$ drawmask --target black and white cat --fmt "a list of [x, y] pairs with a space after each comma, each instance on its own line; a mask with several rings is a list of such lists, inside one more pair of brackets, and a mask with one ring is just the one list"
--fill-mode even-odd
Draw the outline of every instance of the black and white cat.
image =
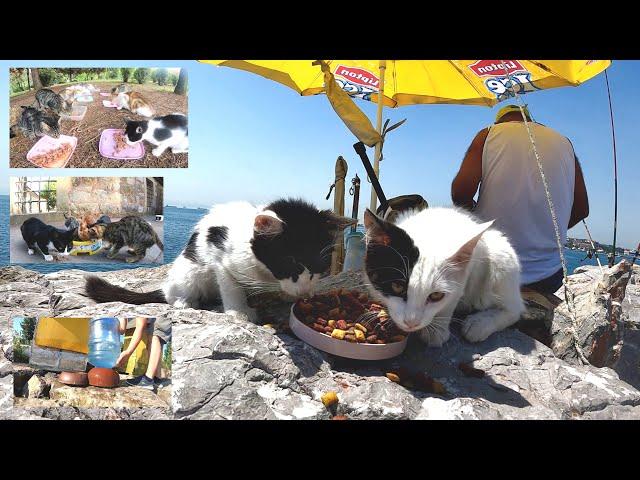
[[71, 230], [59, 229], [53, 226], [46, 224], [37, 218], [33, 217], [26, 220], [21, 226], [21, 231], [23, 239], [26, 243], [28, 248], [28, 254], [33, 255], [37, 246], [44, 257], [45, 261], [52, 261], [54, 257], [50, 254], [49, 249], [53, 248], [63, 255], [68, 255], [73, 246], [72, 242], [75, 234], [75, 230]]
[[119, 301], [136, 304], [156, 302], [167, 302], [175, 306], [207, 309], [221, 301], [225, 312], [244, 312], [252, 322], [256, 320], [256, 312], [247, 304], [247, 296], [257, 291], [279, 291], [295, 297], [312, 293], [320, 278], [329, 268], [336, 235], [353, 222], [350, 218], [336, 216], [329, 210], [321, 211], [305, 201], [292, 199], [281, 199], [264, 206], [255, 206], [246, 202], [233, 202], [214, 206], [196, 226], [184, 250], [174, 261], [162, 290], [146, 293], [133, 292], [111, 285], [97, 277], [88, 277], [86, 287], [87, 295], [98, 302]]
[[156, 146], [152, 151], [152, 154], [157, 157], [161, 156], [167, 148], [171, 148], [173, 153], [187, 153], [189, 144], [188, 139], [188, 133], [187, 116], [179, 113], [172, 114], [141, 121], [127, 120], [125, 130], [126, 142], [132, 145], [145, 140]]
[[515, 323], [525, 309], [520, 293], [520, 266], [517, 255], [506, 237], [496, 229], [490, 229], [492, 222], [480, 223], [468, 212], [455, 208], [429, 208], [416, 213], [412, 211], [401, 213], [393, 225], [367, 210], [364, 219], [367, 232], [367, 245], [365, 269], [372, 295], [387, 306], [389, 314], [399, 328], [407, 332], [418, 331], [421, 338], [430, 346], [442, 346], [450, 337], [449, 323], [456, 308], [465, 313], [473, 311], [461, 326], [462, 335], [471, 342], [483, 341], [490, 335]]

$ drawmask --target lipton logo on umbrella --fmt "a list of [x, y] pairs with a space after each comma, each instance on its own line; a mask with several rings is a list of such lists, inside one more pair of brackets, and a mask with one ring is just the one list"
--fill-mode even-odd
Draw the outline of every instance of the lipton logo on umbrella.
[[373, 73], [361, 68], [338, 65], [333, 75], [341, 77], [350, 83], [369, 88], [375, 91], [378, 91], [379, 85], [379, 78]]
[[479, 60], [468, 66], [476, 75], [480, 77], [501, 75], [510, 74], [521, 71], [527, 71], [518, 60]]

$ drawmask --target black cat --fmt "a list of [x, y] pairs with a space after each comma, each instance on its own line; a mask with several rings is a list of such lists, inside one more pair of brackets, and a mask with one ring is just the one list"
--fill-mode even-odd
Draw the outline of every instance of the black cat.
[[22, 236], [28, 247], [28, 251], [29, 255], [34, 255], [36, 245], [43, 255], [46, 261], [53, 261], [53, 256], [49, 254], [49, 248], [54, 248], [60, 253], [66, 254], [73, 246], [74, 230], [69, 230], [59, 229], [53, 226], [46, 224], [37, 218], [33, 217], [26, 220], [21, 226], [21, 230]]

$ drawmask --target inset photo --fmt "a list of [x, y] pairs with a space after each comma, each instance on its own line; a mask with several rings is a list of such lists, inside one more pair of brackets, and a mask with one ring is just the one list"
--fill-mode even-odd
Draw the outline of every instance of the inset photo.
[[164, 250], [163, 177], [10, 177], [10, 262], [14, 264], [58, 262], [69, 263], [142, 263], [161, 264], [164, 260]]
[[187, 72], [185, 68], [10, 68], [10, 168], [184, 168], [188, 167], [188, 123]]
[[13, 381], [14, 407], [45, 409], [72, 407], [81, 410], [89, 408], [108, 408], [131, 413], [138, 409], [152, 409], [165, 416], [171, 415], [171, 367], [172, 357], [170, 320], [163, 317], [112, 317], [101, 316], [93, 318], [14, 317], [12, 321], [13, 333]]

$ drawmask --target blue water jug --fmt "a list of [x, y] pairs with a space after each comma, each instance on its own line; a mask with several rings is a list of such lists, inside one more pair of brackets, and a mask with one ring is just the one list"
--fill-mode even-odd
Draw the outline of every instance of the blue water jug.
[[102, 318], [95, 318], [90, 321], [89, 343], [88, 361], [96, 367], [105, 368], [113, 368], [120, 354], [121, 348], [118, 319], [111, 317], [106, 317]]

